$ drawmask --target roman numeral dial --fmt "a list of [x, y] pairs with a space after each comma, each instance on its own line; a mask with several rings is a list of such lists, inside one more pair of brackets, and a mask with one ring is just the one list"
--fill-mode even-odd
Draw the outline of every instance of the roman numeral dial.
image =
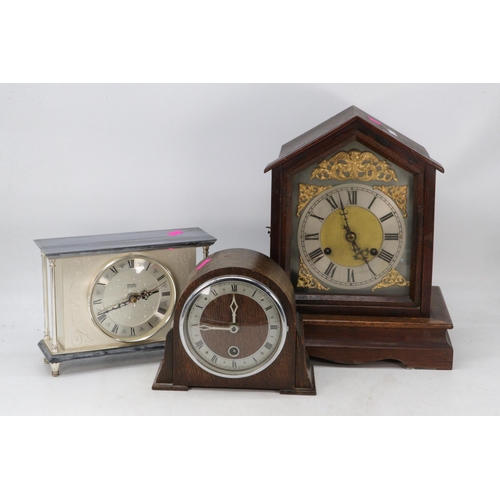
[[304, 208], [298, 223], [297, 236], [298, 250], [304, 266], [311, 275], [330, 289], [350, 290], [354, 293], [372, 289], [389, 271], [397, 266], [407, 247], [406, 223], [396, 201], [387, 194], [368, 185], [353, 183], [344, 183], [319, 192]]
[[166, 325], [172, 315], [176, 297], [175, 283], [169, 270], [156, 260], [143, 256], [133, 254], [109, 263], [99, 272], [92, 284], [89, 296], [89, 308], [94, 322], [102, 332], [118, 341], [127, 342], [137, 342], [153, 336]]
[[285, 315], [279, 300], [267, 287], [258, 281], [244, 276], [225, 276], [211, 280], [193, 292], [182, 308], [180, 320], [180, 335], [183, 346], [190, 357], [204, 370], [222, 377], [231, 378], [240, 378], [259, 372], [273, 362], [279, 354], [284, 344], [287, 332]]

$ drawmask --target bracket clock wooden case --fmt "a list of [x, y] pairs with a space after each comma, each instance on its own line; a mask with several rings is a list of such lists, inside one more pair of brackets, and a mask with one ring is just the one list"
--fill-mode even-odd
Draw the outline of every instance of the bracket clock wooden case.
[[284, 271], [271, 259], [258, 252], [242, 249], [232, 249], [217, 252], [200, 264], [190, 277], [178, 301], [172, 332], [167, 336], [164, 356], [152, 389], [163, 390], [186, 390], [193, 387], [278, 390], [283, 394], [316, 395], [313, 370], [306, 351], [300, 318], [296, 316], [294, 290]]
[[423, 147], [354, 106], [282, 146], [279, 158], [267, 166], [265, 172], [272, 171], [271, 230], [271, 257], [284, 269], [294, 285], [298, 310], [303, 316], [307, 349], [311, 356], [342, 363], [355, 364], [390, 359], [399, 361], [408, 367], [419, 368], [452, 369], [453, 351], [447, 330], [453, 327], [440, 288], [432, 286], [435, 186], [436, 172], [444, 172], [443, 167], [431, 158]]
[[45, 328], [44, 338], [38, 344], [47, 362], [51, 364], [53, 376], [59, 375], [60, 363], [71, 360], [123, 353], [132, 353], [163, 348], [166, 335], [171, 328], [173, 312], [178, 294], [196, 263], [196, 247], [203, 247], [207, 255], [209, 246], [217, 240], [198, 228], [180, 229], [34, 240], [42, 252]]

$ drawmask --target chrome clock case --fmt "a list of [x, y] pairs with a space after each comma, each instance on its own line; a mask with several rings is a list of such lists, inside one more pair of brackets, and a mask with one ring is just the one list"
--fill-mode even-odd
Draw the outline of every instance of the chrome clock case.
[[[174, 229], [34, 240], [41, 251], [43, 280], [44, 314], [44, 337], [38, 344], [47, 363], [51, 365], [53, 377], [59, 375], [60, 363], [72, 360], [118, 354], [163, 349], [166, 336], [172, 325], [172, 316], [177, 296], [184, 285], [197, 260], [197, 248], [202, 248], [205, 256], [216, 239], [199, 228]], [[111, 287], [110, 282], [116, 291], [101, 305], [101, 292]], [[143, 308], [134, 315], [126, 312], [138, 307]]]

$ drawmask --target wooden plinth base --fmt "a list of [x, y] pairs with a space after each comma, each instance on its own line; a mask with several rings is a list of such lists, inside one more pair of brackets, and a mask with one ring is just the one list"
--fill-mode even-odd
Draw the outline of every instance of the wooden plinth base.
[[454, 328], [441, 291], [439, 287], [433, 287], [431, 301], [431, 318], [409, 318], [314, 315], [303, 315], [306, 347], [310, 357], [345, 364], [360, 364], [386, 360], [395, 360], [401, 362], [406, 368], [437, 369], [452, 369], [453, 359], [453, 349], [447, 330]]

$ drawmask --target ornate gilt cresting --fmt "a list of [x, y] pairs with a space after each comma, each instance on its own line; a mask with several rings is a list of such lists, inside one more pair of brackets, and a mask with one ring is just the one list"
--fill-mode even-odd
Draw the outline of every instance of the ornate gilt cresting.
[[323, 161], [311, 172], [311, 180], [315, 178], [319, 180], [332, 180], [345, 181], [349, 180], [366, 182], [371, 181], [379, 181], [384, 182], [397, 181], [396, 174], [387, 161], [378, 159], [373, 153], [367, 152], [362, 152], [354, 149], [349, 151], [342, 151], [336, 154], [331, 158]]

